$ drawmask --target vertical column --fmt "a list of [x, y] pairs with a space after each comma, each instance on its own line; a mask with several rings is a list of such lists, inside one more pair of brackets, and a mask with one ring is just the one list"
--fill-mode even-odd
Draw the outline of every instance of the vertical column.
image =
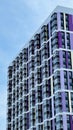
[[71, 58], [72, 70], [73, 68], [73, 51], [71, 51]]
[[[66, 17], [64, 12], [63, 16], [64, 14], [64, 30], [66, 30]], [[67, 49], [67, 43], [66, 32], [65, 33], [65, 46]]]
[[50, 83], [51, 80], [49, 78], [48, 82], [49, 92], [49, 98], [51, 95], [51, 81]]
[[62, 29], [61, 28], [61, 22], [60, 13], [58, 11], [57, 16], [57, 20], [58, 30]]
[[52, 56], [50, 59], [50, 77], [52, 74]]
[[[52, 119], [54, 116], [54, 98], [52, 96]], [[53, 118], [52, 121], [53, 130], [55, 130], [55, 123]]]
[[66, 22], [65, 13], [63, 14], [64, 16], [64, 30], [66, 30]]
[[51, 77], [51, 96], [53, 96], [53, 77]]
[[49, 35], [48, 33], [49, 37], [49, 39], [51, 35], [50, 28], [50, 21], [48, 25]]
[[[66, 66], [68, 69], [68, 52], [66, 50]], [[70, 91], [69, 79], [69, 72], [67, 70], [67, 76], [68, 84], [68, 88]]]
[[[62, 100], [62, 112], [65, 112], [66, 110], [66, 105], [65, 96], [65, 92], [61, 92]], [[64, 71], [62, 70], [60, 70], [60, 79], [61, 89], [64, 90]], [[63, 126], [64, 130], [67, 130], [67, 126], [66, 115], [63, 115]], [[63, 66], [63, 60], [62, 51], [59, 52], [60, 62], [60, 68], [64, 67]]]
[[51, 56], [51, 38], [50, 40], [51, 35], [50, 26], [50, 21], [48, 25], [49, 35], [48, 33], [49, 37], [49, 48], [50, 54], [49, 52], [50, 55], [48, 56]]
[[53, 130], [55, 130], [55, 122], [53, 118], [52, 120]]
[[69, 104], [70, 114], [72, 112], [71, 101], [71, 93], [69, 91]]
[[29, 123], [30, 123], [29, 119], [30, 119], [29, 115], [30, 113], [28, 111], [27, 116], [27, 129], [29, 129]]

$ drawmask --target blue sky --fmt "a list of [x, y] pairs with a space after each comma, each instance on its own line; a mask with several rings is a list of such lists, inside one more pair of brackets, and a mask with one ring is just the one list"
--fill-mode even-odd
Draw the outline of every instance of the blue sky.
[[48, 16], [53, 9], [58, 5], [62, 5], [64, 6], [73, 8], [73, 2], [72, 0], [66, 1], [68, 0], [28, 0], [30, 1], [24, 0], [11, 0], [13, 1], [7, 0], [0, 0], [0, 130], [6, 130], [6, 103], [7, 95], [7, 68], [10, 63], [15, 57], [16, 55], [25, 44], [31, 37], [38, 28], [44, 21]]

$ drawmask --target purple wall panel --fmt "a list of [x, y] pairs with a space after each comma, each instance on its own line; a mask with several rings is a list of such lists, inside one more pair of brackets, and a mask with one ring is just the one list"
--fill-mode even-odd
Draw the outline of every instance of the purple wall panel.
[[68, 69], [68, 52], [66, 50], [66, 66]]
[[64, 67], [63, 66], [63, 61], [62, 50], [60, 50], [59, 53], [60, 64], [60, 68]]
[[58, 47], [61, 48], [62, 46], [62, 37], [61, 32], [58, 32]]
[[70, 34], [70, 42], [71, 50], [73, 50], [73, 34], [71, 32]]
[[70, 117], [70, 125], [71, 129], [69, 130], [73, 130], [73, 120], [71, 114]]
[[64, 74], [63, 70], [60, 70], [60, 77], [61, 89], [64, 89]]
[[69, 78], [69, 72], [67, 70], [67, 74], [68, 86], [69, 91], [70, 89]]
[[72, 31], [73, 31], [73, 16], [71, 15], [69, 15], [69, 30]]
[[62, 112], [66, 112], [66, 105], [65, 96], [65, 92], [63, 92], [61, 93], [62, 99]]
[[68, 130], [67, 127], [67, 118], [65, 114], [63, 116], [63, 130]]

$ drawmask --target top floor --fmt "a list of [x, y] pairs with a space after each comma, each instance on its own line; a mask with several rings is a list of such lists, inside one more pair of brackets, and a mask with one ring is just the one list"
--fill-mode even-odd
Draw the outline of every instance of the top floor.
[[[73, 9], [68, 8], [59, 6], [57, 6], [45, 21], [40, 27], [34, 34], [30, 40], [25, 45], [18, 55], [16, 57], [14, 60], [18, 59], [18, 58], [23, 56], [20, 56], [24, 53], [26, 55], [28, 55], [28, 50], [29, 52], [32, 48], [33, 45], [33, 49], [36, 44], [36, 40], [38, 44], [37, 45], [38, 47], [43, 45], [41, 44], [46, 41], [51, 37], [52, 37], [54, 31], [56, 30], [61, 31], [59, 30], [64, 30], [71, 31], [72, 33], [73, 29]], [[12, 65], [14, 61], [10, 64], [11, 65]], [[40, 46], [39, 44], [40, 41]]]

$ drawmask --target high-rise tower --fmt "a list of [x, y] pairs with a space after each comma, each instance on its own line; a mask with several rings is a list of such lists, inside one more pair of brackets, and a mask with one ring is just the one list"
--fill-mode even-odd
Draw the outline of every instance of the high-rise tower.
[[51, 14], [48, 18], [34, 35], [30, 41], [28, 43], [16, 57], [9, 67], [8, 68], [8, 100], [7, 107], [8, 105], [7, 112], [7, 130], [73, 130], [73, 9], [66, 8], [58, 6]]

